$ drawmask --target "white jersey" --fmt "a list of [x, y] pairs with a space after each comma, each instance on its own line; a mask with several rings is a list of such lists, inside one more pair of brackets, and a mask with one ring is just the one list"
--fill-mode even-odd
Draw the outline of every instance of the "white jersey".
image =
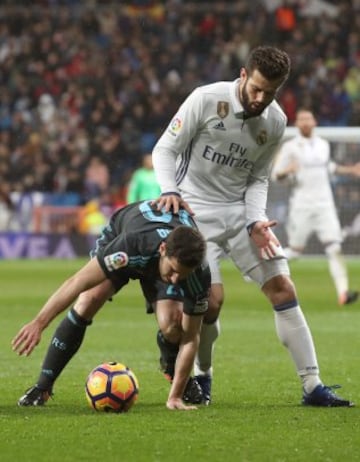
[[334, 206], [334, 201], [330, 181], [330, 174], [334, 172], [336, 168], [336, 164], [330, 160], [330, 145], [325, 139], [315, 136], [308, 138], [299, 135], [284, 143], [280, 150], [274, 166], [274, 175], [284, 169], [294, 160], [300, 169], [293, 175], [292, 182], [291, 206], [297, 209], [305, 208], [304, 209]]
[[279, 105], [274, 101], [258, 117], [243, 119], [244, 112], [237, 95], [239, 80], [231, 82], [220, 82], [196, 88], [186, 99], [155, 146], [153, 152], [153, 162], [162, 193], [177, 192], [202, 204], [223, 203], [242, 203], [246, 205], [246, 222], [249, 224], [255, 221], [266, 219], [266, 206], [269, 177], [275, 152], [285, 130], [287, 119]]

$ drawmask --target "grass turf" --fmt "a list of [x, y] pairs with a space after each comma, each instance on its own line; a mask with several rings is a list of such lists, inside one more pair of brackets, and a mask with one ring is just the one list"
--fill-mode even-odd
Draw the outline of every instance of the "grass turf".
[[[341, 308], [336, 305], [336, 298], [325, 260], [305, 259], [292, 263], [292, 272], [301, 302], [314, 336], [323, 379], [327, 384], [340, 383], [343, 387], [339, 393], [354, 400], [359, 406], [351, 409], [325, 409], [307, 408], [300, 405], [301, 387], [288, 353], [279, 343], [274, 330], [272, 310], [254, 284], [245, 284], [229, 263], [223, 264], [226, 300], [221, 318], [222, 333], [216, 345], [213, 405], [190, 412], [170, 412], [164, 407], [169, 386], [158, 371], [158, 353], [155, 340], [156, 326], [153, 316], [146, 315], [138, 284], [134, 281], [104, 307], [88, 331], [81, 349], [61, 375], [56, 384], [54, 398], [43, 408], [19, 408], [16, 404], [18, 398], [36, 379], [47, 345], [60, 317], [44, 332], [42, 342], [29, 358], [17, 357], [11, 350], [9, 342], [20, 326], [32, 318], [50, 293], [69, 275], [82, 265], [83, 260], [0, 261], [0, 307], [1, 311], [0, 342], [1, 367], [0, 374], [0, 458], [2, 462], [82, 461], [117, 460], [126, 462], [205, 461], [215, 462], [229, 459], [242, 462], [267, 461], [360, 461], [358, 448], [360, 439], [359, 357], [360, 337], [358, 333], [360, 317], [360, 303]], [[117, 415], [96, 413], [87, 406], [84, 393], [84, 383], [90, 370], [98, 364], [109, 359], [124, 362], [134, 370], [140, 382], [139, 401], [129, 413]], [[348, 260], [349, 271], [353, 288], [360, 279], [360, 260]]]

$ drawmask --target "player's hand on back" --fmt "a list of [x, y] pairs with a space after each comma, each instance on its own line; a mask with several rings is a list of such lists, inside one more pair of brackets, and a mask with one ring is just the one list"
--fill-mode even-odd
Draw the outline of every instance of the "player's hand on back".
[[162, 195], [158, 198], [153, 201], [152, 200], [152, 204], [157, 204], [158, 211], [164, 208], [165, 212], [173, 211], [173, 213], [178, 213], [180, 208], [185, 209], [193, 217], [194, 213], [188, 203], [184, 200], [177, 194], [165, 194], [167, 195]]

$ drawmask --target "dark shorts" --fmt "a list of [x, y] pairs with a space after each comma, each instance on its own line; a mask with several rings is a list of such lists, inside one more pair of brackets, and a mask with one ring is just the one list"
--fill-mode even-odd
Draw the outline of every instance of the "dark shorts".
[[207, 309], [207, 301], [199, 301], [196, 303], [185, 296], [182, 292], [181, 287], [160, 281], [151, 282], [144, 280], [140, 281], [140, 282], [146, 302], [146, 313], [150, 314], [154, 313], [153, 304], [160, 300], [165, 300], [167, 299], [179, 301], [183, 303], [183, 312], [186, 314], [191, 316], [196, 315], [203, 315]]
[[[183, 295], [182, 288], [176, 285], [168, 284], [160, 280], [151, 280], [143, 278], [138, 280], [140, 284], [142, 291], [146, 301], [146, 312], [150, 314], [154, 313], [153, 304], [160, 300], [167, 300], [165, 299], [175, 300], [183, 302], [183, 312], [189, 315], [203, 315], [207, 309], [200, 309], [201, 304], [197, 304]], [[117, 293], [123, 287], [129, 283], [131, 277], [125, 277], [121, 278], [117, 278], [112, 280], [114, 286]]]

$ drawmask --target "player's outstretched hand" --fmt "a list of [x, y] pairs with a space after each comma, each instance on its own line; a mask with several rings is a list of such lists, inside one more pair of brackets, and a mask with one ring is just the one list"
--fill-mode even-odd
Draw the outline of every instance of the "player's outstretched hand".
[[12, 345], [13, 351], [17, 352], [20, 355], [24, 355], [28, 356], [40, 342], [42, 329], [37, 322], [34, 320], [21, 328], [12, 341]]
[[152, 204], [157, 204], [158, 209], [160, 210], [164, 208], [166, 212], [173, 211], [173, 213], [178, 213], [180, 208], [185, 209], [193, 217], [194, 213], [188, 203], [184, 200], [179, 195], [175, 194], [169, 194], [167, 195], [163, 195], [153, 201], [152, 200]]
[[187, 405], [179, 398], [169, 398], [166, 404], [166, 407], [170, 410], [184, 410], [186, 411], [191, 410], [195, 410], [198, 408], [194, 405]]
[[251, 237], [260, 251], [261, 257], [264, 259], [269, 259], [279, 255], [282, 251], [282, 248], [277, 238], [270, 228], [276, 225], [277, 223], [274, 219], [269, 221], [260, 221], [256, 222], [252, 229], [251, 233]]

